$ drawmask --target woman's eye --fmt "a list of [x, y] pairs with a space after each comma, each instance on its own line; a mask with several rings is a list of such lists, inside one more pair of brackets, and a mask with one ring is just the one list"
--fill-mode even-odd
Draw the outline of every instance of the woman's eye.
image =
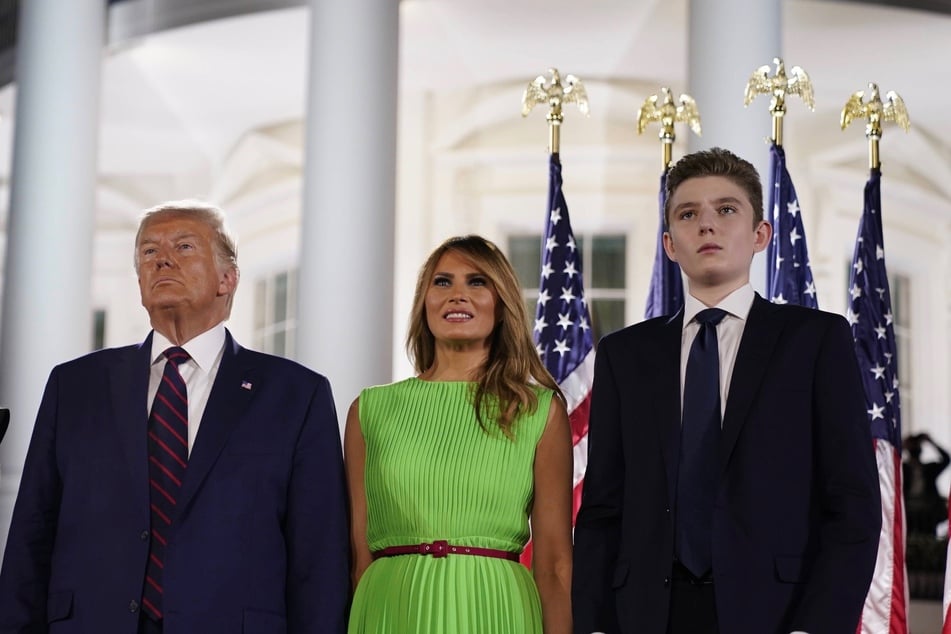
[[450, 285], [449, 279], [444, 277], [435, 277], [433, 283], [434, 286], [441, 286], [445, 287]]
[[474, 277], [469, 280], [469, 284], [475, 286], [485, 286], [487, 283], [486, 279], [481, 277]]

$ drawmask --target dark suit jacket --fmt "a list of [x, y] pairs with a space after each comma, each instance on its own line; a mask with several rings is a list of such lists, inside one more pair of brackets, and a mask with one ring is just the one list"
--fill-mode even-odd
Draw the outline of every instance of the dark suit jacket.
[[[194, 444], [171, 528], [164, 572], [164, 634], [233, 633], [343, 633], [349, 592], [348, 525], [339, 431], [329, 384], [324, 377], [288, 360], [243, 349], [227, 333], [224, 353]], [[13, 515], [0, 578], [0, 632], [135, 634], [149, 547], [150, 517], [146, 433], [151, 334], [142, 345], [100, 351], [56, 367], [51, 373], [38, 414]]]
[[[814, 634], [853, 634], [873, 572], [881, 523], [880, 494], [863, 390], [848, 323], [840, 316], [801, 307], [774, 305], [757, 296], [749, 313], [736, 360], [724, 416], [719, 451], [721, 469], [712, 529], [714, 585], [720, 629], [724, 634], [785, 634], [798, 629]], [[604, 337], [598, 348], [590, 418], [589, 455], [582, 502], [575, 530], [573, 601], [575, 632], [587, 634], [593, 631], [664, 634], [668, 617], [674, 541], [674, 516], [681, 422], [680, 355], [683, 312], [673, 317], [648, 320]]]

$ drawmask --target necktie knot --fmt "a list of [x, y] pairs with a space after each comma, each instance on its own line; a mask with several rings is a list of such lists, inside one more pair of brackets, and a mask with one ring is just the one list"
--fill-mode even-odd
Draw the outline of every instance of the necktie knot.
[[163, 353], [168, 362], [172, 363], [177, 368], [182, 363], [190, 359], [190, 355], [181, 347], [173, 346], [166, 349]]
[[705, 325], [712, 325], [716, 326], [727, 314], [725, 310], [717, 308], [707, 308], [697, 313], [694, 319], [700, 324]]

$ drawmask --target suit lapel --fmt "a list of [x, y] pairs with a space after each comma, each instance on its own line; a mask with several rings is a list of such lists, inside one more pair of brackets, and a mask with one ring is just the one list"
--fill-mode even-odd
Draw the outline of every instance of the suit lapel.
[[756, 295], [752, 304], [743, 333], [734, 366], [719, 445], [719, 455], [721, 470], [725, 470], [741, 430], [747, 419], [752, 402], [759, 391], [759, 387], [767, 371], [772, 352], [781, 335], [782, 323], [777, 306]]
[[198, 432], [189, 459], [178, 502], [179, 518], [182, 509], [186, 508], [217, 459], [228, 438], [248, 407], [253, 391], [249, 386], [258, 386], [260, 379], [247, 363], [246, 354], [233, 339], [230, 333], [226, 331], [226, 340], [221, 362], [202, 417]]
[[110, 399], [114, 414], [113, 421], [131, 476], [133, 486], [141, 486], [147, 509], [147, 505], [149, 497], [147, 432], [148, 410], [147, 401], [152, 333], [137, 347], [130, 347], [120, 353], [122, 355], [118, 362], [109, 368]]
[[658, 421], [663, 455], [667, 474], [669, 507], [675, 507], [681, 440], [680, 356], [683, 322], [683, 308], [663, 325], [660, 338], [655, 342], [658, 347], [651, 357], [657, 362], [653, 403], [655, 408], [654, 419]]

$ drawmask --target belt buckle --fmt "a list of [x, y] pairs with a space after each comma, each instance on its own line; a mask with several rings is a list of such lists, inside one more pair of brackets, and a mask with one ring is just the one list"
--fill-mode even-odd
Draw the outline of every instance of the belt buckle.
[[431, 555], [435, 558], [439, 558], [447, 556], [449, 549], [448, 540], [438, 540], [431, 543], [424, 543], [420, 545], [420, 554], [427, 555]]

